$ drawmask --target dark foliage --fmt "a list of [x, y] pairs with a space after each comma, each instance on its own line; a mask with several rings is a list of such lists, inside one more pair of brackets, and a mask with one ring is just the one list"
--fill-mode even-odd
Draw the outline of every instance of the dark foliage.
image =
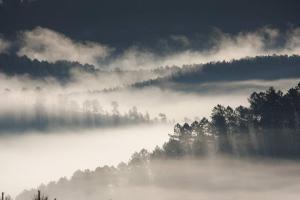
[[281, 90], [277, 91], [272, 87], [264, 92], [254, 92], [249, 98], [250, 107], [246, 107], [240, 106], [235, 109], [219, 105], [215, 106], [212, 112], [210, 121], [205, 118], [199, 121], [195, 121], [190, 125], [186, 123], [183, 125], [177, 124], [174, 129], [174, 134], [171, 135], [170, 141], [165, 144], [162, 151], [165, 156], [170, 156], [195, 155], [213, 153], [227, 153], [235, 155], [250, 155], [280, 157], [300, 157], [300, 82], [296, 87], [289, 89], [285, 95]]
[[238, 60], [233, 60], [229, 62], [221, 61], [223, 62], [214, 62], [202, 65], [196, 65], [184, 66], [170, 77], [161, 78], [142, 82], [134, 84], [133, 87], [137, 87], [154, 86], [152, 85], [161, 86], [168, 85], [168, 83], [193, 84], [197, 83], [222, 82], [236, 81], [253, 80], [272, 80], [288, 78], [300, 78], [300, 56], [295, 55], [291, 56], [282, 55], [282, 56], [273, 55], [273, 56], [259, 56], [251, 58], [246, 58]]
[[77, 62], [62, 61], [58, 61], [54, 63], [50, 63], [45, 61], [31, 60], [25, 56], [19, 57], [12, 55], [4, 54], [0, 54], [0, 72], [1, 72], [9, 76], [20, 75], [27, 75], [33, 78], [40, 78], [53, 77], [62, 82], [69, 81], [72, 77], [72, 70], [76, 70], [86, 72], [92, 73], [97, 71], [94, 66], [87, 64], [83, 65]]

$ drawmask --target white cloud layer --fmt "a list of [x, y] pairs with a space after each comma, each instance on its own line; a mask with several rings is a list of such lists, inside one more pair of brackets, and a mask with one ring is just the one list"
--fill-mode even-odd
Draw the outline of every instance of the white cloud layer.
[[[128, 69], [133, 68], [154, 68], [159, 66], [174, 65], [180, 66], [185, 65], [198, 64], [219, 61], [229, 61], [233, 59], [239, 59], [247, 57], [251, 57], [277, 54], [296, 55], [300, 55], [300, 28], [291, 29], [285, 32], [281, 32], [277, 29], [265, 27], [253, 32], [241, 32], [235, 35], [227, 34], [219, 31], [216, 37], [212, 39], [214, 44], [209, 49], [199, 50], [188, 49], [183, 51], [169, 54], [165, 56], [158, 55], [153, 52], [137, 47], [133, 47], [128, 49], [120, 56], [110, 63], [109, 68], [115, 68], [115, 67]], [[173, 41], [175, 39], [184, 42], [184, 46], [188, 46], [193, 41], [182, 35], [181, 37], [172, 37]], [[283, 39], [284, 43], [280, 45], [280, 40]]]
[[88, 41], [82, 42], [78, 42], [73, 40], [62, 34], [46, 28], [38, 27], [30, 31], [24, 31], [20, 34], [21, 46], [17, 54], [20, 56], [26, 56], [32, 59], [36, 59], [42, 61], [55, 62], [59, 60], [76, 61], [82, 64], [90, 64], [97, 65], [98, 61], [104, 58], [109, 55], [111, 49], [104, 45], [97, 43]]
[[[194, 42], [192, 39], [182, 35], [176, 36], [171, 36], [171, 40], [179, 43], [185, 47], [185, 50], [171, 52], [166, 55], [160, 55], [157, 53], [139, 46], [133, 46], [125, 50], [116, 57], [111, 54], [113, 48], [94, 42], [78, 42], [73, 40], [62, 34], [46, 28], [38, 27], [30, 31], [23, 31], [20, 35], [21, 46], [17, 53], [20, 57], [24, 55], [32, 59], [42, 60], [50, 62], [54, 62], [59, 60], [76, 61], [83, 64], [88, 63], [104, 69], [110, 69], [114, 68], [127, 69], [148, 68], [152, 69], [161, 66], [169, 66], [176, 65], [178, 66], [204, 63], [218, 61], [229, 61], [233, 59], [239, 59], [249, 57], [277, 54], [288, 54], [286, 55], [300, 54], [300, 28], [291, 29], [284, 32], [274, 28], [265, 27], [252, 32], [241, 32], [235, 35], [227, 34], [217, 30], [215, 36], [211, 39], [213, 45], [207, 49], [196, 50], [188, 47]], [[102, 62], [104, 58], [108, 58], [109, 62]]]

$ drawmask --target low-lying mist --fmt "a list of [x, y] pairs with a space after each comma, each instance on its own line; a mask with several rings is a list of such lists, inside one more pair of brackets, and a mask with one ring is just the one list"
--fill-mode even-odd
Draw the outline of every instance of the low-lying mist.
[[57, 132], [39, 132], [33, 132], [22, 135], [12, 135], [6, 134], [0, 137], [0, 157], [5, 162], [1, 162], [0, 178], [0, 185], [2, 190], [12, 195], [15, 195], [24, 189], [38, 186], [41, 182], [46, 183], [64, 176], [70, 176], [76, 169], [93, 169], [100, 165], [116, 165], [123, 160], [127, 160], [133, 152], [137, 149], [145, 148], [151, 150], [157, 145], [160, 145], [167, 140], [169, 130], [171, 130], [171, 125], [140, 125], [117, 128], [98, 129], [81, 131], [64, 131]]
[[[70, 200], [75, 198], [80, 200], [87, 199], [155, 199], [197, 199], [228, 200], [249, 199], [266, 200], [297, 199], [299, 196], [300, 182], [300, 167], [298, 162], [293, 162], [285, 160], [237, 159], [222, 157], [212, 157], [198, 160], [186, 158], [175, 160], [167, 160], [153, 161], [147, 164], [143, 163], [133, 165], [128, 168], [123, 168], [120, 164], [118, 168], [100, 167], [92, 171], [88, 170], [75, 172], [70, 180], [61, 179], [57, 182], [52, 182], [47, 185], [39, 186], [42, 192], [49, 195], [50, 199], [56, 198], [61, 199]], [[23, 193], [16, 199], [29, 200], [36, 191], [34, 190]]]
[[[132, 84], [171, 75], [173, 71], [164, 66], [180, 66], [212, 62], [264, 55], [281, 54], [290, 55], [299, 54], [300, 29], [296, 28], [283, 33], [276, 29], [264, 28], [251, 33], [243, 32], [233, 36], [220, 32], [214, 44], [207, 50], [186, 48], [182, 51], [170, 51], [161, 55], [141, 47], [133, 47], [114, 55], [112, 47], [92, 42], [78, 42], [53, 30], [39, 27], [31, 30], [18, 33], [20, 46], [0, 38], [0, 53], [27, 57], [34, 62], [43, 61], [51, 63], [62, 60], [95, 65], [95, 71], [102, 69], [99, 73], [87, 73], [74, 70], [66, 83], [49, 76], [39, 78], [30, 76], [30, 66], [25, 73], [0, 74], [0, 158], [2, 159], [0, 171], [0, 189], [15, 196], [25, 188], [35, 188], [41, 183], [47, 183], [65, 176], [70, 179], [63, 178], [40, 189], [52, 198], [67, 200], [76, 199], [80, 200], [91, 199], [216, 199], [292, 199], [299, 196], [299, 163], [280, 160], [243, 160], [215, 157], [199, 160], [188, 159], [156, 161], [123, 169], [121, 164], [118, 168], [98, 168], [94, 171], [87, 171], [75, 173], [70, 181], [73, 172], [79, 169], [94, 169], [99, 166], [116, 165], [121, 161], [127, 161], [134, 151], [144, 148], [151, 150], [167, 141], [174, 122], [192, 122], [195, 118], [209, 117], [212, 108], [218, 104], [233, 106], [248, 105], [247, 96], [254, 91], [258, 92], [272, 86], [284, 91], [300, 81], [295, 79], [280, 79], [256, 80], [254, 74], [250, 80], [205, 82], [198, 84], [175, 83], [169, 87], [159, 87], [153, 86], [142, 88], [129, 87]], [[23, 193], [18, 199], [23, 200], [32, 199], [34, 191]], [[163, 71], [151, 71], [163, 65]], [[279, 45], [282, 38], [283, 44]]]
[[[2, 80], [2, 88], [0, 85], [0, 120], [0, 130], [24, 131], [32, 129], [43, 130], [65, 128], [71, 128], [76, 129], [81, 128], [104, 127], [159, 122], [167, 120], [173, 122], [173, 120], [178, 122], [194, 120], [197, 117], [209, 117], [211, 109], [218, 104], [225, 104], [234, 107], [241, 105], [248, 105], [247, 98], [250, 92], [264, 90], [270, 86], [274, 86], [279, 89], [285, 90], [296, 84], [299, 81], [295, 79], [288, 79], [269, 81], [256, 80], [228, 82], [216, 82], [201, 84], [179, 84], [164, 88], [155, 87], [135, 88], [130, 87], [109, 91], [97, 91], [87, 88], [82, 91], [81, 86], [83, 81], [75, 82], [70, 85], [62, 86], [54, 81], [54, 83], [28, 79], [16, 76], [12, 78], [7, 77]], [[92, 83], [91, 88], [95, 87]]]

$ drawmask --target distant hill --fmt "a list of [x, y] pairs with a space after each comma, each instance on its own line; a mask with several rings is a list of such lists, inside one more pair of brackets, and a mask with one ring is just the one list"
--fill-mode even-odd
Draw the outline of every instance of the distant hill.
[[87, 64], [83, 65], [77, 62], [62, 61], [58, 61], [54, 63], [50, 63], [45, 61], [31, 60], [25, 56], [19, 57], [15, 55], [1, 54], [0, 57], [0, 72], [1, 72], [9, 76], [18, 75], [28, 75], [33, 78], [38, 78], [53, 77], [57, 79], [62, 81], [66, 81], [70, 79], [72, 70], [79, 70], [92, 73], [98, 71], [95, 67]]
[[51, 63], [45, 61], [31, 60], [25, 56], [21, 57], [14, 55], [4, 54], [0, 54], [0, 73], [10, 76], [21, 75], [26, 75], [34, 79], [43, 79], [47, 77], [52, 77], [56, 79], [61, 82], [67, 82], [72, 80], [74, 74], [71, 72], [78, 71], [84, 73], [89, 73], [95, 75], [104, 75], [107, 79], [111, 75], [115, 75], [120, 79], [129, 79], [133, 81], [131, 82], [146, 80], [150, 79], [154, 77], [164, 77], [177, 72], [181, 69], [175, 66], [171, 67], [158, 67], [154, 69], [146, 69], [126, 70], [118, 68], [114, 69], [99, 69], [92, 65], [86, 64], [81, 64], [77, 62], [64, 61], [64, 60]]
[[282, 56], [275, 55], [273, 56], [265, 56], [249, 58], [246, 58], [238, 60], [233, 60], [229, 62], [213, 62], [202, 65], [196, 65], [184, 66], [177, 72], [172, 75], [168, 77], [160, 78], [142, 82], [134, 84], [133, 87], [160, 86], [165, 86], [172, 83], [185, 84], [199, 84], [213, 82], [227, 82], [234, 81], [257, 80], [274, 80], [278, 79], [299, 78], [300, 76], [300, 56], [295, 55], [291, 56], [282, 55]]

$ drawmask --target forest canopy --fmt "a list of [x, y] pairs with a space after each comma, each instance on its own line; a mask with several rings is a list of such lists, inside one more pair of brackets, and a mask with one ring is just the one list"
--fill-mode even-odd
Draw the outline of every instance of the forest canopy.
[[300, 83], [295, 87], [290, 89], [285, 93], [272, 87], [264, 92], [253, 92], [248, 99], [250, 106], [248, 107], [241, 106], [234, 108], [228, 106], [218, 105], [213, 108], [211, 115], [211, 119], [203, 118], [190, 124], [185, 123], [184, 125], [176, 124], [174, 128], [174, 133], [170, 135], [170, 141], [164, 144], [163, 149], [158, 149], [153, 152], [154, 158], [157, 153], [167, 156], [198, 155], [202, 155], [214, 152], [223, 153], [228, 153], [236, 155], [254, 155], [278, 157], [279, 156], [298, 157], [300, 154]]

